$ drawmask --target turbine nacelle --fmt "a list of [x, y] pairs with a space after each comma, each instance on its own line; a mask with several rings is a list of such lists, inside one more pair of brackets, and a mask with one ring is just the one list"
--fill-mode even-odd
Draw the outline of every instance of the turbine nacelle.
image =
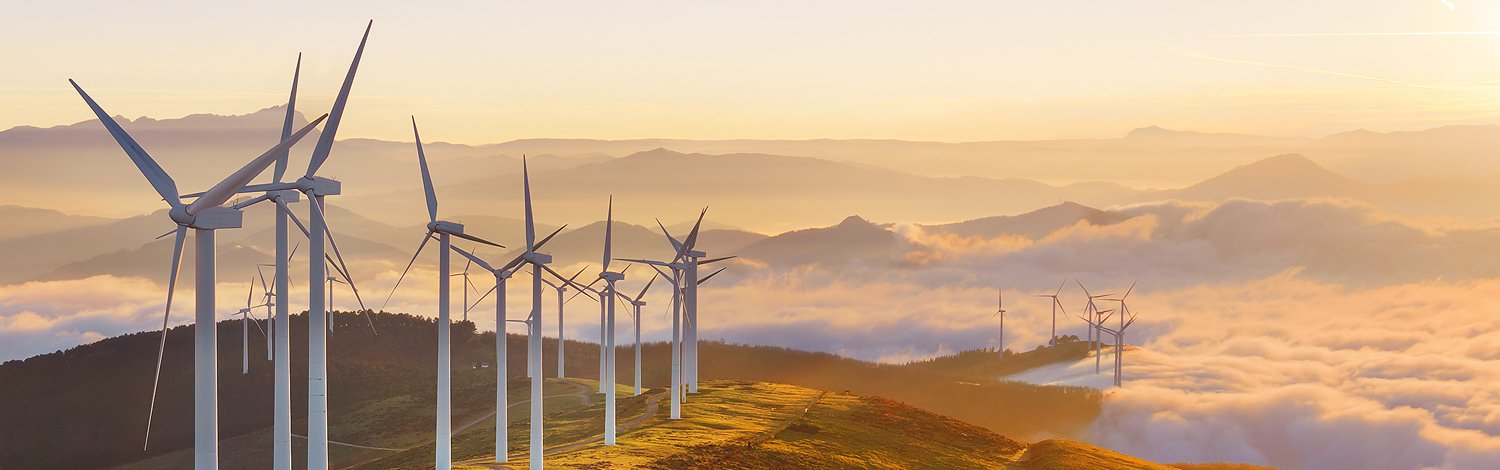
[[599, 277], [604, 280], [609, 281], [619, 281], [624, 279], [624, 275], [622, 273], [612, 272], [605, 271], [600, 273]]
[[529, 251], [522, 255], [523, 259], [530, 263], [543, 265], [552, 263], [553, 257], [549, 254], [541, 253], [533, 251]]
[[707, 256], [706, 252], [701, 251], [693, 249], [690, 249], [685, 253], [687, 257], [700, 258]]
[[439, 220], [431, 222], [427, 225], [428, 230], [432, 232], [445, 233], [460, 235], [464, 235], [464, 227], [462, 224]]
[[192, 228], [209, 230], [220, 229], [241, 228], [243, 220], [243, 214], [240, 210], [219, 206], [211, 207], [198, 210], [196, 214], [189, 214], [186, 206], [178, 206], [173, 208], [168, 212], [171, 219], [181, 225]]
[[288, 190], [273, 190], [266, 193], [267, 198], [276, 201], [287, 203], [299, 202], [301, 199], [301, 195], [300, 191], [287, 189]]
[[309, 177], [305, 176], [298, 179], [295, 183], [296, 188], [300, 191], [313, 193], [320, 196], [337, 195], [341, 194], [341, 183], [336, 180], [319, 176], [315, 176]]

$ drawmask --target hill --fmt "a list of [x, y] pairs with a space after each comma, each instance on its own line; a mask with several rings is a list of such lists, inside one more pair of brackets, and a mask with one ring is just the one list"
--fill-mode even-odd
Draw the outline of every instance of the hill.
[[[166, 456], [190, 447], [192, 406], [191, 369], [192, 333], [188, 325], [170, 331], [151, 447], [143, 452], [141, 448], [158, 336], [153, 332], [136, 333], [0, 365], [0, 403], [26, 403], [22, 406], [0, 407], [0, 468], [102, 468]], [[1100, 393], [1086, 389], [992, 381], [981, 383], [905, 366], [876, 364], [829, 355], [778, 348], [705, 342], [701, 346], [703, 379], [766, 381], [891, 398], [943, 413], [1015, 438], [1074, 434], [1088, 425], [1098, 413]], [[329, 344], [332, 439], [372, 447], [404, 449], [421, 443], [430, 432], [436, 357], [434, 321], [404, 314], [378, 313], [371, 316], [380, 334], [374, 336], [357, 315], [339, 312]], [[270, 363], [264, 359], [264, 339], [251, 333], [251, 373], [240, 374], [240, 326], [237, 321], [220, 322], [220, 433], [226, 455], [238, 455], [235, 446], [264, 445], [266, 428], [271, 425]], [[471, 365], [494, 361], [493, 333], [476, 333], [470, 323], [453, 324], [455, 423], [465, 423], [486, 415], [495, 385], [493, 373]], [[643, 347], [645, 386], [658, 389], [669, 384], [669, 344], [652, 342]], [[588, 343], [568, 342], [568, 377], [597, 378], [598, 348]], [[306, 377], [305, 319], [301, 314], [292, 319], [292, 375]], [[507, 336], [512, 380], [524, 375], [525, 337]], [[303, 434], [300, 421], [305, 414], [306, 381], [293, 380], [294, 433]], [[545, 339], [544, 364], [555, 364], [556, 341]], [[632, 377], [633, 362], [621, 360], [618, 377]], [[350, 459], [370, 457], [353, 451]]]
[[10, 205], [0, 205], [0, 241], [66, 230], [99, 225], [113, 221], [108, 218], [67, 214], [53, 210]]
[[[1076, 442], [1055, 439], [1029, 446], [970, 424], [888, 399], [764, 382], [709, 381], [684, 405], [683, 420], [669, 420], [663, 405], [663, 389], [625, 400], [620, 415], [630, 423], [619, 436], [619, 445], [608, 448], [588, 439], [598, 433], [598, 423], [590, 421], [601, 414], [601, 404], [548, 415], [547, 426], [558, 430], [548, 434], [548, 465], [568, 468], [607, 465], [611, 467], [673, 469], [688, 468], [1090, 468], [1057, 464], [1092, 464], [1092, 468], [1163, 469], [1167, 467]], [[458, 439], [455, 452], [459, 468], [492, 468], [493, 457], [490, 433], [478, 432], [478, 439]], [[412, 452], [366, 463], [359, 468], [431, 469], [431, 453]], [[524, 420], [513, 427], [510, 466], [524, 465], [527, 457]]]

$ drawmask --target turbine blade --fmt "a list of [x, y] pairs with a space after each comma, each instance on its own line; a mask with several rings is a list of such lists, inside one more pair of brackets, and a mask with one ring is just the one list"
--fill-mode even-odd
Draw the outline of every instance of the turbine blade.
[[483, 268], [488, 271], [492, 272], [496, 271], [486, 262], [474, 254], [460, 248], [456, 245], [450, 244], [450, 248], [466, 258], [471, 262], [479, 264]]
[[411, 268], [417, 258], [425, 246], [431, 239], [432, 232], [429, 231], [425, 234], [423, 239], [413, 256], [411, 260], [403, 271], [397, 282], [393, 286], [391, 291], [384, 303], [382, 305], [382, 310], [384, 310], [396, 290], [399, 286], [404, 277]]
[[1065, 277], [1063, 281], [1060, 284], [1057, 290], [1053, 296], [1054, 296], [1055, 299], [1055, 296], [1060, 295], [1061, 290], [1062, 290], [1066, 283], [1067, 278]]
[[69, 79], [70, 83], [86, 102], [102, 123], [160, 196], [170, 205], [175, 208], [182, 205], [175, 182], [149, 154], [73, 80]]
[[[534, 252], [539, 249], [564, 229], [568, 226], [566, 224], [556, 229], [546, 237], [531, 246], [531, 252]], [[500, 269], [500, 271], [508, 271], [525, 261], [525, 252], [522, 254], [514, 258]]]
[[438, 201], [436, 197], [424, 151], [414, 116], [412, 116], [412, 122], [414, 135], [419, 161], [420, 168], [425, 194], [430, 223], [437, 220]]
[[[300, 65], [302, 56], [299, 52], [294, 72], [294, 76], [288, 101], [281, 137], [282, 141], [290, 137], [293, 127], [293, 121], [296, 114], [295, 108], [296, 102], [298, 84], [300, 76]], [[287, 168], [289, 155], [289, 149], [280, 153], [275, 163], [273, 170], [273, 182], [281, 182]]]
[[601, 270], [607, 272], [611, 258], [612, 219], [612, 194], [609, 201], [605, 231], [602, 266]]
[[1075, 278], [1076, 279], [1074, 279], [1077, 284], [1086, 294], [1086, 296], [1093, 297], [1091, 293], [1083, 286], [1079, 280]]
[[160, 375], [163, 359], [171, 307], [174, 296], [176, 280], [179, 271], [182, 252], [185, 241], [187, 227], [179, 226], [176, 231], [174, 242], [174, 249], [169, 279], [169, 286], [163, 319], [163, 323], [160, 336], [158, 355], [153, 383], [145, 440], [143, 444], [143, 451], [149, 447], [150, 430], [154, 416], [154, 407], [160, 379]]
[[526, 158], [523, 154], [523, 189], [524, 211], [524, 226], [527, 250], [532, 250], [532, 246], [534, 242], [535, 234], [533, 212], [531, 201], [531, 192], [529, 182], [529, 170], [527, 164]]
[[688, 231], [686, 240], [682, 240], [682, 245], [687, 246], [687, 249], [692, 249], [697, 247], [697, 230], [703, 227], [703, 216], [708, 215], [708, 207], [703, 207], [703, 212], [697, 213], [697, 222], [693, 222], [693, 231]]
[[567, 282], [571, 283], [575, 281], [578, 276], [588, 268], [588, 265], [586, 265], [578, 271], [572, 276], [566, 279]]
[[738, 256], [727, 256], [725, 257], [721, 257], [698, 261], [697, 265], [704, 265], [714, 263], [721, 261], [732, 259]]
[[[673, 276], [669, 276], [658, 267], [654, 265], [649, 265], [660, 277], [666, 280], [670, 281], [674, 280]], [[675, 285], [674, 288], [675, 290]]]
[[176, 232], [175, 228], [174, 230], [169, 231], [162, 234], [154, 238], [154, 240], [159, 240], [167, 236], [172, 235]]
[[678, 252], [682, 251], [683, 244], [673, 237], [665, 227], [659, 219], [655, 219], [664, 235], [668, 239], [672, 246], [674, 251]]
[[463, 233], [449, 233], [453, 236], [488, 245], [500, 248], [505, 248], [504, 246], [478, 237], [476, 236]]
[[697, 281], [697, 285], [701, 285], [705, 282], [727, 269], [727, 267], [722, 267], [717, 270], [709, 275], [702, 278]]
[[1127, 291], [1119, 300], [1123, 302], [1124, 299], [1127, 298], [1132, 291], [1138, 280], [1133, 280], [1132, 284], [1130, 286], [1127, 290]]
[[640, 301], [641, 299], [646, 293], [649, 289], [656, 278], [655, 276], [652, 276], [647, 283], [636, 297], [631, 300], [636, 301]]
[[489, 295], [494, 292], [498, 286], [492, 286], [489, 290], [485, 292], [475, 301], [473, 305], [477, 306], [481, 302]]
[[207, 191], [203, 195], [187, 206], [186, 210], [189, 214], [196, 215], [202, 209], [219, 206], [260, 174], [268, 166], [273, 162], [278, 153], [288, 149], [324, 120], [328, 115], [321, 116], [294, 134], [288, 139], [284, 140], [233, 173]]
[[374, 24], [372, 19], [368, 24], [349, 69], [331, 110], [328, 124], [322, 132], [315, 148], [305, 176], [309, 178], [313, 177], [328, 157], [343, 114], [356, 73], [370, 30]]
[[661, 266], [666, 267], [670, 265], [664, 262], [649, 260], [641, 259], [621, 258], [617, 258], [616, 260], [634, 263], [644, 264], [656, 266]]

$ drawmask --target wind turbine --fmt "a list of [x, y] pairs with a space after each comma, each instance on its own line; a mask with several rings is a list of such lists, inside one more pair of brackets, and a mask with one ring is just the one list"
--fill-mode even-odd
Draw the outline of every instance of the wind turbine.
[[289, 148], [324, 120], [327, 115], [320, 117], [225, 178], [191, 203], [184, 204], [173, 179], [144, 149], [75, 82], [68, 80], [170, 208], [169, 216], [178, 226], [175, 230], [174, 247], [168, 291], [144, 447], [149, 445], [149, 434], [171, 306], [181, 257], [188, 229], [193, 228], [196, 247], [196, 274], [195, 351], [194, 364], [195, 468], [216, 468], [218, 462], [217, 409], [217, 341], [215, 303], [215, 230], [237, 228], [242, 225], [242, 213], [235, 209], [222, 206], [229, 198], [271, 165], [279, 153]]
[[[328, 229], [324, 208], [324, 196], [341, 194], [341, 182], [316, 175], [329, 156], [373, 22], [369, 21], [330, 113], [327, 126], [318, 138], [305, 175], [293, 182], [282, 182], [289, 151], [283, 149], [279, 153], [272, 183], [243, 186], [242, 192], [266, 192], [261, 196], [235, 205], [234, 209], [241, 209], [262, 201], [273, 201], [278, 208], [276, 220], [277, 252], [277, 293], [287, 292], [288, 271], [286, 243], [287, 221], [290, 217], [310, 240], [309, 281], [309, 331], [317, 330], [319, 334], [309, 334], [308, 413], [308, 465], [312, 468], [328, 467], [327, 364], [326, 336], [323, 332], [326, 309], [324, 303], [323, 280], [326, 273], [320, 259], [338, 260], [335, 270], [340, 272], [363, 308], [357, 288], [350, 278], [332, 233]], [[273, 426], [273, 468], [277, 470], [291, 469], [289, 334], [278, 333], [277, 338], [278, 358], [275, 387], [276, 409]], [[310, 230], [294, 217], [288, 203], [297, 201], [299, 192], [309, 199]], [[282, 132], [285, 137], [295, 114], [295, 98], [300, 67], [300, 54]], [[289, 310], [284, 306], [277, 311], [279, 323], [288, 324]], [[373, 332], [374, 325], [366, 309], [361, 308]], [[333, 249], [333, 258], [326, 253], [325, 240]], [[278, 305], [286, 306], [290, 303], [282, 300]]]
[[[706, 207], [688, 236], [687, 243], [678, 242], [658, 220], [658, 224], [667, 240], [672, 244], [675, 253], [670, 261], [662, 261], [642, 259], [618, 259], [622, 261], [651, 265], [664, 277], [672, 281], [673, 289], [672, 308], [673, 316], [672, 363], [671, 404], [670, 419], [680, 419], [683, 396], [683, 327], [682, 322], [685, 273], [693, 263], [684, 261], [690, 246], [696, 239], [703, 217], [706, 212]], [[668, 275], [656, 267], [670, 268], [672, 274]]]
[[599, 301], [607, 306], [607, 333], [601, 343], [601, 354], [606, 357], [605, 373], [599, 377], [605, 389], [605, 422], [604, 445], [611, 446], [616, 445], [615, 350], [615, 283], [624, 278], [622, 273], [612, 272], [608, 270], [611, 259], [612, 227], [612, 195], [608, 207], [604, 241], [602, 266], [599, 278], [605, 281], [604, 291], [600, 293]]
[[[469, 321], [467, 315], [470, 309], [468, 300], [469, 298], [468, 294], [471, 289], [477, 292], [478, 290], [471, 281], [469, 275], [469, 270], [473, 263], [472, 259], [465, 263], [464, 269], [459, 274], [450, 274], [453, 276], [462, 277], [462, 283], [461, 290], [463, 293], [462, 304], [464, 307], [462, 314], [464, 323]], [[473, 251], [477, 256], [477, 248]]]
[[1057, 310], [1062, 309], [1065, 316], [1067, 312], [1058, 298], [1062, 289], [1065, 285], [1067, 279], [1065, 278], [1055, 293], [1050, 295], [1043, 294], [1036, 297], [1051, 298], [1052, 308], [1051, 339], [1049, 339], [1049, 346], [1055, 346], [1058, 338], [1056, 330], [1056, 326]]
[[[252, 277], [247, 295], [246, 306], [235, 313], [241, 315], [242, 329], [243, 355], [242, 360], [242, 374], [248, 374], [249, 362], [249, 352], [248, 335], [250, 323], [249, 315], [255, 309], [266, 305], [252, 305], [254, 294], [255, 277]], [[256, 322], [256, 327], [264, 336], [265, 332]]]
[[392, 289], [391, 296], [435, 233], [439, 242], [438, 331], [438, 378], [436, 402], [436, 469], [450, 469], [452, 462], [451, 357], [451, 323], [449, 313], [451, 237], [457, 237], [484, 244], [502, 248], [504, 246], [464, 233], [464, 225], [438, 219], [438, 202], [415, 119], [412, 117], [413, 130], [429, 219], [423, 238], [411, 260]]
[[[1117, 388], [1122, 385], [1124, 333], [1133, 324], [1137, 316], [1127, 307], [1126, 300], [1137, 282], [1133, 281], [1127, 292], [1118, 299], [1109, 299], [1119, 303], [1119, 323], [1117, 329], [1110, 329], [1099, 325], [1100, 329], [1113, 335], [1116, 340], [1115, 346], [1114, 371], [1115, 375], [1114, 384]], [[1128, 314], [1129, 320], [1125, 319]]]
[[641, 309], [647, 304], [642, 299], [653, 283], [657, 276], [652, 276], [651, 278], [636, 296], [632, 298], [624, 294], [616, 293], [622, 298], [628, 302], [633, 306], [632, 316], [634, 323], [634, 395], [638, 396], [642, 394], [641, 365], [641, 341], [640, 337], [641, 329]]
[[997, 289], [998, 295], [998, 305], [996, 314], [994, 315], [999, 317], [1000, 322], [999, 351], [1000, 358], [1004, 360], [1005, 353], [1004, 342], [1005, 338], [1004, 327], [1005, 315], [1007, 311], [1003, 307], [1003, 290]]
[[[508, 322], [519, 322], [530, 325], [532, 320], [508, 320], [506, 313], [506, 281], [519, 269], [522, 264], [536, 258], [535, 250], [540, 248], [567, 226], [557, 228], [554, 232], [528, 248], [526, 252], [497, 269], [477, 256], [453, 245], [452, 249], [495, 276], [495, 285], [475, 302], [476, 306], [492, 293], [496, 293], [496, 372], [497, 386], [496, 390], [495, 453], [497, 463], [508, 463], [508, 354], [506, 343]], [[532, 353], [532, 343], [528, 337], [528, 354]], [[543, 269], [551, 272], [550, 268], [542, 265]], [[528, 357], [528, 365], [532, 362]]]
[[1100, 372], [1101, 366], [1101, 359], [1099, 355], [1102, 349], [1101, 344], [1102, 338], [1098, 331], [1098, 326], [1102, 321], [1101, 316], [1109, 312], [1103, 312], [1099, 311], [1094, 301], [1100, 298], [1107, 298], [1113, 294], [1109, 294], [1093, 295], [1083, 286], [1079, 280], [1075, 278], [1075, 281], [1085, 293], [1088, 299], [1085, 310], [1085, 315], [1091, 316], [1092, 320], [1085, 321], [1090, 325], [1089, 338], [1094, 345], [1096, 360], [1096, 373]]
[[574, 280], [588, 267], [586, 266], [572, 276], [565, 278], [558, 276], [559, 282], [555, 283], [544, 279], [544, 283], [556, 290], [558, 302], [558, 310], [557, 314], [558, 324], [558, 331], [557, 356], [558, 361], [557, 370], [557, 379], [565, 378], [564, 306], [566, 302], [564, 298], [565, 293], [570, 285], [575, 285]]

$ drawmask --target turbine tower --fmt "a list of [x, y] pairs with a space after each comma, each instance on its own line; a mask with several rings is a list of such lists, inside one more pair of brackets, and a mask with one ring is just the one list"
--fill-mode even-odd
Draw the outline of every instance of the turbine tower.
[[194, 460], [196, 469], [215, 469], [218, 463], [217, 404], [217, 339], [215, 305], [215, 230], [237, 228], [242, 225], [242, 214], [239, 210], [221, 206], [235, 193], [248, 184], [274, 162], [279, 153], [289, 148], [325, 119], [327, 115], [322, 116], [240, 168], [189, 204], [183, 203], [174, 180], [145, 150], [76, 83], [70, 79], [72, 85], [161, 197], [170, 206], [169, 217], [177, 224], [165, 311], [144, 445], [149, 445], [149, 434], [171, 306], [180, 261], [188, 228], [194, 229], [196, 255], [194, 391]]

